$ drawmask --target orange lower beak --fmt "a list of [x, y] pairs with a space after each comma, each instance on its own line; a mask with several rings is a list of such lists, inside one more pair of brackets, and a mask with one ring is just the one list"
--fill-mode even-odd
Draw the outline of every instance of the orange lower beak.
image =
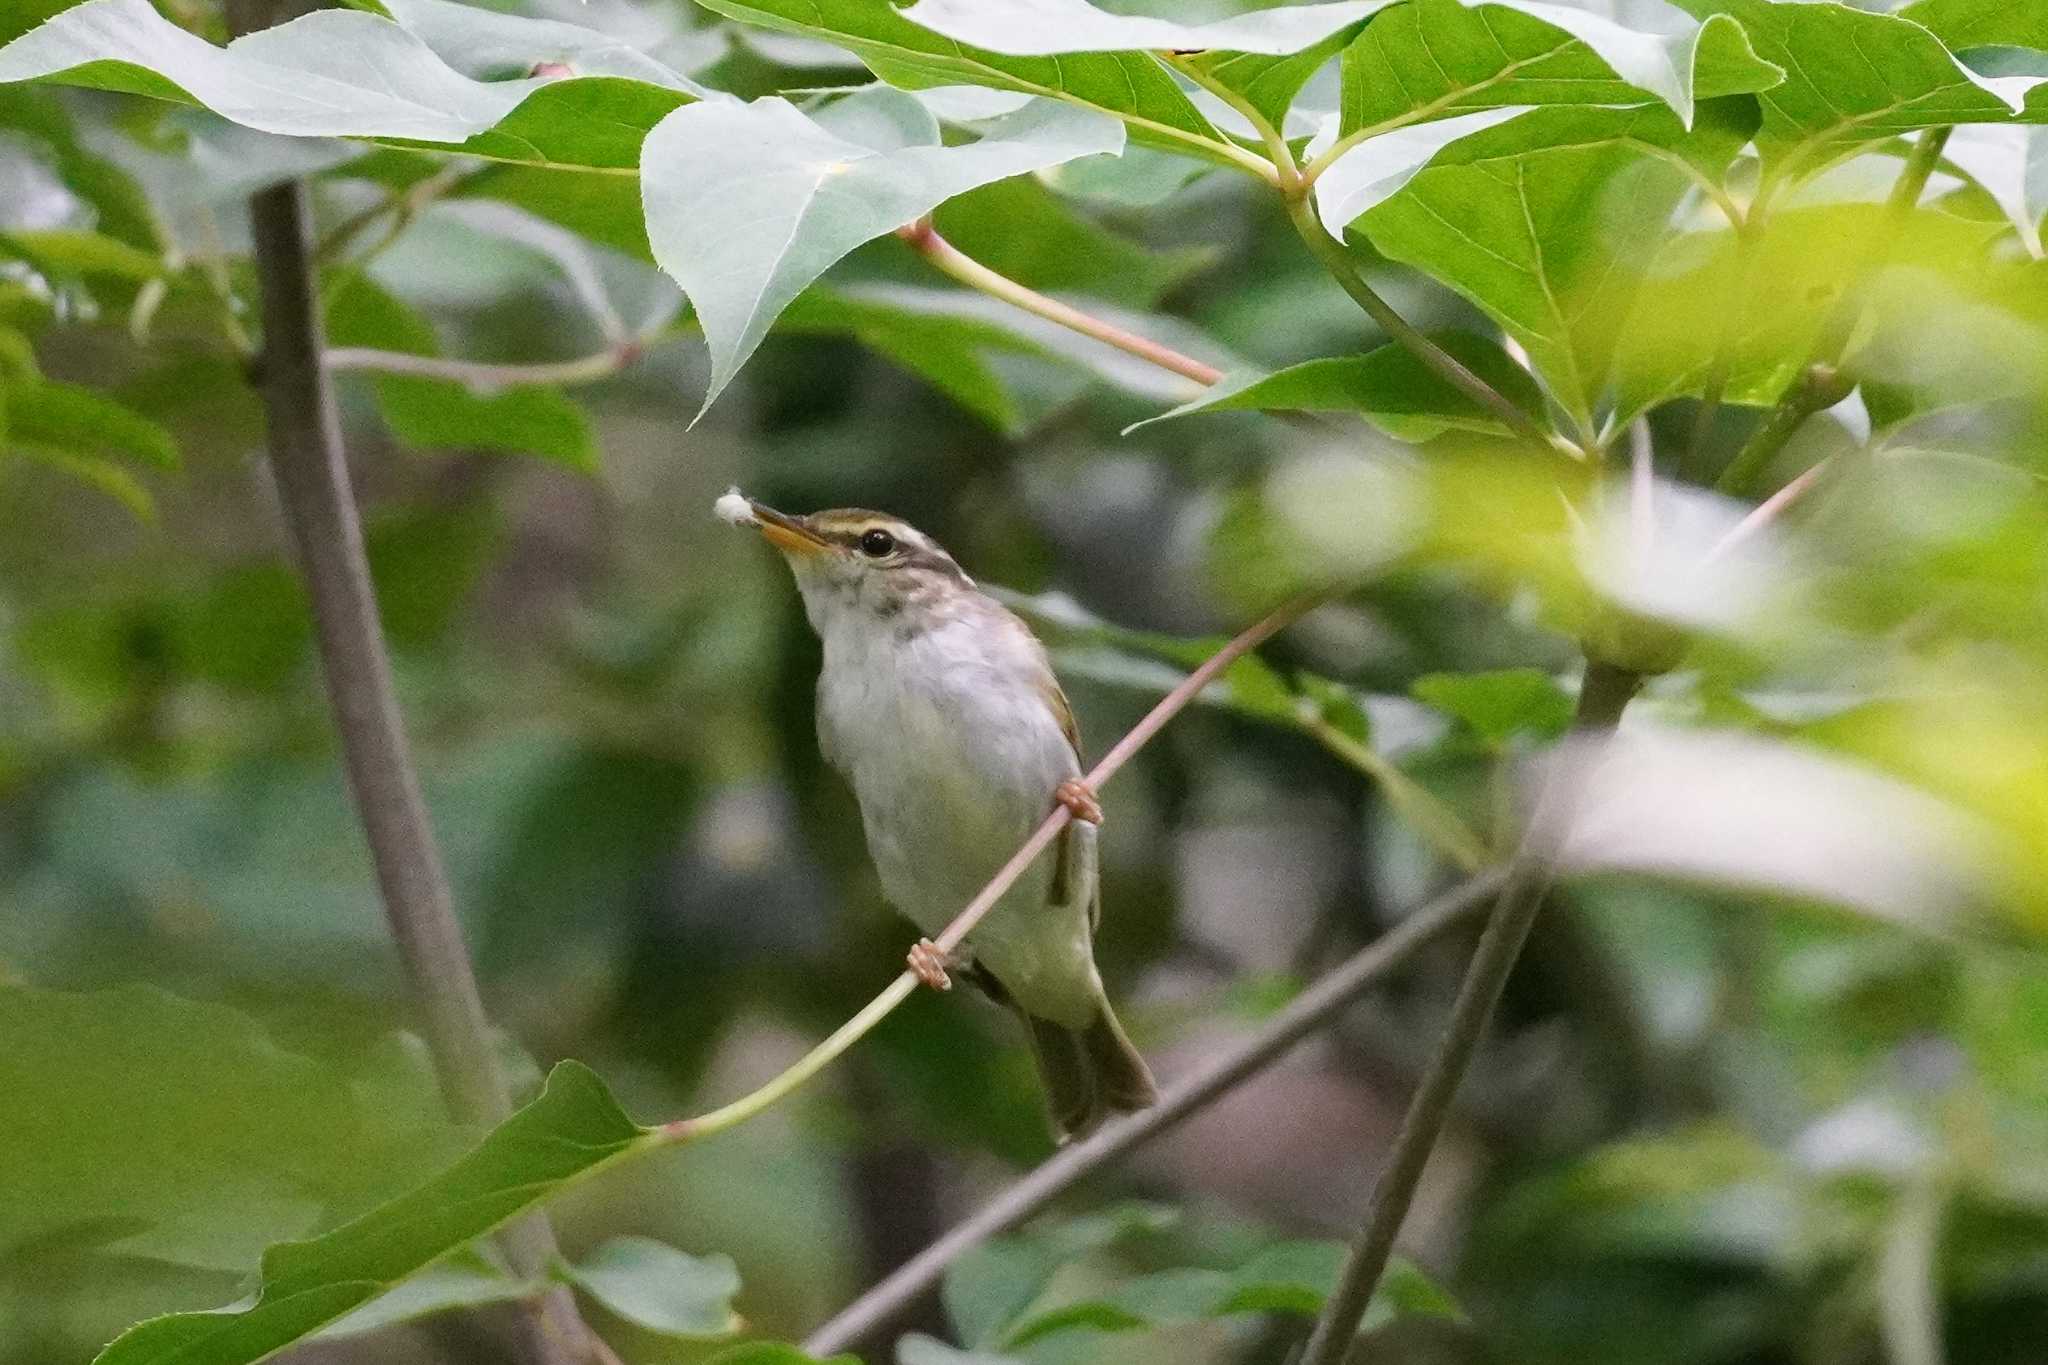
[[787, 553], [806, 554], [820, 553], [829, 548], [828, 543], [811, 530], [802, 518], [781, 513], [749, 498], [749, 506], [757, 519], [760, 532], [774, 546]]

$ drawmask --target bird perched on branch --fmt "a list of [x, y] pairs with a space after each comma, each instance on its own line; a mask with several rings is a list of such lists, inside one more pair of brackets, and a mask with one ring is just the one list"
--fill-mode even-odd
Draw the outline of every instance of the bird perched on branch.
[[859, 508], [786, 515], [732, 491], [716, 508], [728, 522], [758, 529], [791, 566], [809, 619], [824, 645], [816, 716], [823, 754], [851, 782], [885, 894], [927, 935], [939, 935], [1059, 802], [1076, 817], [976, 927], [955, 959], [947, 962], [928, 937], [910, 952], [910, 966], [927, 985], [946, 990], [950, 967], [1019, 1015], [1031, 1044], [1055, 1130], [1063, 1142], [1088, 1133], [1109, 1113], [1141, 1109], [1157, 1098], [1153, 1078], [1112, 1011], [1094, 961], [1092, 936], [1100, 915], [1096, 835], [1102, 811], [1082, 778], [1074, 720], [1041, 644], [1018, 617], [982, 592], [940, 545], [899, 519]]

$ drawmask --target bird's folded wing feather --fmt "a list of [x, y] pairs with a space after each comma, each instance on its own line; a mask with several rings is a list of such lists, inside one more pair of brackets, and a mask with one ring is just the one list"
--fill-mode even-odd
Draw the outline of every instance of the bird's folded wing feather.
[[[1101, 910], [1100, 882], [1082, 860], [1092, 861], [1095, 854], [1093, 829], [1071, 822], [1062, 831], [1055, 844], [1055, 867], [1048, 898], [1050, 904], [1067, 904], [1076, 887], [1078, 878], [1086, 876], [1092, 886], [1090, 891], [1089, 924], [1091, 932], [1099, 926]], [[1081, 760], [1079, 731], [1070, 706], [1049, 666], [1037, 684], [1040, 694], [1057, 720], [1079, 764]]]

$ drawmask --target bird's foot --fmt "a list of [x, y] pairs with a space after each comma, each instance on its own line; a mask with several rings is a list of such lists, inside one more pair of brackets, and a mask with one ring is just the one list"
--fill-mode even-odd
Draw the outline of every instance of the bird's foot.
[[1057, 786], [1053, 795], [1056, 803], [1066, 808], [1076, 820], [1099, 826], [1104, 822], [1103, 810], [1093, 790], [1085, 781], [1078, 779], [1068, 779]]
[[946, 970], [946, 954], [927, 938], [918, 941], [908, 952], [907, 960], [910, 971], [926, 986], [937, 991], [951, 990], [952, 981]]

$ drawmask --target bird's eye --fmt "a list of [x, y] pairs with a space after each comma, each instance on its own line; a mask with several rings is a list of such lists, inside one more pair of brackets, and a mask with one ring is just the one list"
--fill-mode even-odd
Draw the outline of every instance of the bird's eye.
[[878, 528], [867, 530], [861, 537], [859, 543], [861, 550], [870, 557], [879, 558], [889, 555], [896, 547], [896, 540], [888, 531]]

